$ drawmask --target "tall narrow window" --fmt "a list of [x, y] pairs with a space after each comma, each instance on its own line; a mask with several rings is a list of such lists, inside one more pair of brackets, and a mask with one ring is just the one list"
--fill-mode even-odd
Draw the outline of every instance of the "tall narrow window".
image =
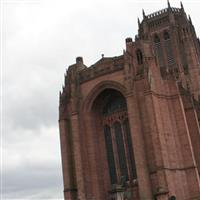
[[164, 45], [167, 58], [168, 65], [170, 66], [174, 64], [174, 60], [173, 51], [172, 49], [170, 36], [168, 32], [166, 30], [164, 33]]
[[143, 57], [142, 53], [140, 49], [139, 49], [136, 51], [137, 61], [139, 65], [143, 64]]
[[113, 147], [112, 143], [111, 134], [110, 127], [108, 126], [104, 126], [104, 132], [106, 147], [107, 153], [107, 157], [109, 169], [110, 178], [111, 182], [111, 184], [115, 184], [117, 181], [116, 170], [114, 158]]
[[124, 143], [123, 139], [121, 126], [119, 122], [115, 122], [114, 127], [116, 140], [117, 148], [119, 159], [120, 173], [121, 177], [125, 177], [126, 179], [127, 181], [128, 179], [128, 171], [127, 167], [126, 160], [125, 152]]
[[154, 46], [155, 52], [158, 62], [158, 63], [160, 67], [164, 67], [164, 58], [162, 49], [160, 39], [158, 35], [156, 34], [154, 37]]
[[124, 119], [123, 126], [123, 127], [126, 138], [128, 146], [128, 150], [130, 163], [130, 168], [131, 174], [133, 179], [136, 179], [137, 177], [135, 163], [134, 155], [133, 152], [132, 141], [130, 133], [129, 122], [128, 124], [128, 119], [126, 119], [125, 121]]

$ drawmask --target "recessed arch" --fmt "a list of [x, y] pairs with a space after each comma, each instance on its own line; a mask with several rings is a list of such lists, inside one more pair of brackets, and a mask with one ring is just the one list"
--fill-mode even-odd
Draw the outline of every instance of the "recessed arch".
[[[128, 113], [126, 98], [126, 89], [119, 84], [115, 82], [109, 82], [97, 85], [91, 90], [85, 101], [85, 113], [86, 113], [92, 116], [92, 134], [96, 139], [104, 137], [104, 139], [99, 140], [102, 142], [101, 147], [105, 147], [105, 151], [103, 163], [107, 163], [106, 165], [108, 169], [110, 178], [110, 183], [111, 185], [120, 183], [123, 178], [127, 181], [137, 179], [136, 172], [132, 170], [135, 169], [135, 163], [132, 142], [131, 134], [129, 126]], [[126, 125], [125, 120], [127, 123]]]
[[98, 113], [103, 116], [105, 117], [114, 113], [121, 112], [127, 110], [127, 105], [125, 96], [119, 91], [115, 89], [109, 88], [105, 88], [104, 90], [100, 92], [94, 100], [91, 106], [92, 106], [90, 110], [91, 111], [94, 113]]
[[87, 112], [92, 110], [92, 106], [94, 101], [100, 93], [106, 89], [113, 89], [119, 92], [125, 97], [126, 95], [126, 89], [121, 83], [114, 81], [104, 81], [100, 83], [95, 86], [91, 90], [87, 96], [84, 100], [83, 104], [82, 105], [83, 111], [85, 111]]

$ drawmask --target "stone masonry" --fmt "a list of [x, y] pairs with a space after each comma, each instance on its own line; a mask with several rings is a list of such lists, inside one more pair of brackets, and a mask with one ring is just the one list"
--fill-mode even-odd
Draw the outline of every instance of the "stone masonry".
[[[60, 93], [59, 114], [59, 121], [65, 200], [190, 200], [200, 200], [200, 43], [191, 20], [185, 13], [182, 3], [180, 8], [173, 8], [168, 2], [168, 7], [147, 16], [143, 10], [143, 20], [138, 22], [138, 33], [133, 41], [131, 37], [126, 39], [126, 48], [122, 55], [114, 57], [103, 57], [90, 67], [85, 66], [82, 57], [77, 57], [76, 63], [68, 67], [65, 77], [65, 85]], [[122, 129], [113, 129], [114, 122], [123, 122], [128, 119], [127, 133], [130, 132], [130, 137], [125, 138], [125, 128], [122, 132], [123, 138], [118, 140], [116, 130]], [[113, 149], [105, 142], [107, 126], [111, 132], [111, 138]], [[118, 148], [124, 147], [124, 155]], [[121, 176], [125, 174], [123, 165], [126, 169], [127, 177]], [[112, 169], [117, 171], [114, 175]], [[126, 167], [123, 161], [128, 163]]]

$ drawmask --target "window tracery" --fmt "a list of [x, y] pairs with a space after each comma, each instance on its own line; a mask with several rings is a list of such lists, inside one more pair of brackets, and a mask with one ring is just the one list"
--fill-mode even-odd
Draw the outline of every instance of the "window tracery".
[[105, 140], [107, 155], [108, 164], [110, 176], [111, 184], [115, 184], [119, 183], [122, 177], [127, 181], [129, 180], [133, 180], [137, 178], [133, 150], [132, 146], [132, 142], [129, 125], [128, 120], [127, 110], [125, 98], [117, 93], [113, 93], [108, 95], [104, 98], [104, 104], [102, 108], [102, 120], [104, 128], [104, 132]]

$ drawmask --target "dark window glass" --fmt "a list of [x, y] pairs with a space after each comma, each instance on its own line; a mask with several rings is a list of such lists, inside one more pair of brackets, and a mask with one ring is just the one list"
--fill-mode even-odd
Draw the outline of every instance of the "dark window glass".
[[116, 169], [115, 165], [114, 156], [112, 142], [110, 127], [108, 126], [104, 126], [104, 132], [106, 147], [107, 157], [109, 169], [110, 178], [111, 182], [111, 184], [115, 184], [117, 182]]
[[[114, 184], [121, 180], [127, 180], [136, 178], [136, 174], [135, 163], [131, 138], [128, 121], [126, 110], [127, 111], [126, 99], [117, 91], [113, 91], [107, 90], [104, 94], [103, 99], [102, 97], [103, 104], [101, 108], [102, 119], [104, 124], [106, 124], [104, 127], [104, 133], [106, 148], [107, 158], [110, 176], [111, 184]], [[114, 147], [116, 147], [116, 151], [114, 151]], [[113, 131], [111, 131], [111, 126], [112, 126]], [[113, 125], [107, 125], [111, 123]], [[130, 178], [129, 175], [129, 170], [130, 172]]]
[[139, 50], [136, 51], [137, 61], [139, 65], [142, 64], [143, 64], [143, 56], [141, 50], [137, 49]]
[[158, 35], [155, 35], [154, 38], [154, 43], [160, 43], [160, 39]]
[[110, 95], [106, 98], [105, 99], [105, 104], [103, 108], [103, 115], [108, 115], [118, 111], [121, 111], [126, 109], [126, 102], [124, 98], [121, 96], [112, 94]]
[[114, 125], [115, 135], [117, 147], [118, 157], [119, 157], [119, 161], [121, 176], [122, 178], [122, 176], [126, 178], [127, 181], [128, 179], [128, 172], [127, 168], [125, 152], [124, 143], [123, 139], [121, 126], [119, 122], [115, 122]]
[[166, 40], [170, 39], [170, 37], [169, 33], [165, 31], [164, 34], [164, 40]]
[[127, 119], [123, 122], [123, 126], [127, 141], [128, 146], [128, 150], [130, 162], [130, 166], [131, 164], [130, 169], [132, 174], [132, 178], [135, 179], [137, 178], [135, 163], [134, 155], [133, 153], [132, 140], [131, 138], [129, 124], [128, 119]]

